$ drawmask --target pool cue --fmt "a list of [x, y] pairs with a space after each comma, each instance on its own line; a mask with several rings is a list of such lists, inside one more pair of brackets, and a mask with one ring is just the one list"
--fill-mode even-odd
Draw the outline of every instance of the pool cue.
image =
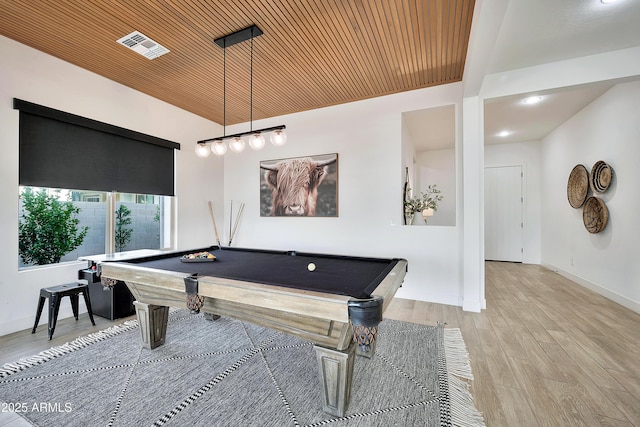
[[231, 246], [232, 240], [235, 235], [240, 219], [240, 217], [243, 211], [244, 206], [244, 202], [242, 202], [239, 209], [237, 214], [235, 224], [234, 222], [233, 230], [230, 236], [229, 243], [228, 245]]
[[214, 231], [217, 242], [219, 248], [222, 249], [222, 248], [216, 223], [212, 206], [212, 202], [208, 201], [209, 210], [213, 225], [214, 229]]
[[233, 228], [233, 230], [231, 233], [229, 241], [229, 246], [231, 246], [232, 240], [235, 235], [240, 219], [242, 213], [244, 208], [244, 202], [241, 202], [240, 208], [239, 208]]

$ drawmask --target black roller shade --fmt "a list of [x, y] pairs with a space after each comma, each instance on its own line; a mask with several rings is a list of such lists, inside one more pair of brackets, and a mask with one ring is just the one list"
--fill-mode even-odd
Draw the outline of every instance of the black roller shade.
[[14, 109], [20, 110], [19, 137], [19, 185], [84, 190], [111, 191], [137, 194], [174, 195], [174, 149], [181, 149], [177, 143], [57, 110], [14, 98]]

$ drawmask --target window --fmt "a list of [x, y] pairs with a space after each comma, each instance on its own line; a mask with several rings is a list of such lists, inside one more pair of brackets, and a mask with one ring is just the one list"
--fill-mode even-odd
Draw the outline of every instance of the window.
[[[14, 108], [19, 110], [19, 181], [21, 198], [20, 213], [20, 262], [26, 265], [39, 265], [74, 260], [81, 256], [146, 248], [171, 248], [171, 231], [175, 167], [175, 151], [181, 147], [177, 143], [14, 98]], [[47, 221], [26, 222], [25, 200], [33, 201], [35, 193], [40, 194], [40, 212]], [[46, 204], [54, 205], [56, 209], [47, 214]], [[45, 234], [42, 228], [52, 224], [49, 228]]]
[[[21, 224], [25, 222], [25, 215], [30, 213], [24, 209], [24, 193], [30, 191], [33, 195], [42, 192], [61, 203], [70, 202], [78, 211], [74, 216], [78, 219], [77, 230], [80, 232], [86, 228], [86, 233], [79, 246], [61, 256], [59, 262], [74, 261], [81, 257], [111, 252], [109, 248], [114, 248], [115, 252], [127, 251], [139, 249], [163, 249], [172, 247], [170, 236], [172, 196], [119, 193], [111, 193], [90, 191], [31, 187], [20, 187], [20, 201], [19, 212]], [[30, 237], [21, 232], [19, 268], [40, 264], [32, 259], [25, 263], [22, 254], [28, 244], [24, 239], [36, 240], [40, 248], [46, 248], [48, 244], [42, 235]], [[113, 227], [107, 227], [107, 221], [112, 221]], [[113, 212], [109, 212], [109, 205], [114, 206]], [[41, 224], [41, 230], [46, 226]]]

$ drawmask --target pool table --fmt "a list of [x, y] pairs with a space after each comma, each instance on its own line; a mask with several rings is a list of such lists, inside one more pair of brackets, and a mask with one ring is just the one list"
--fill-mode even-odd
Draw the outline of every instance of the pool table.
[[[239, 319], [294, 335], [313, 343], [323, 389], [323, 411], [342, 417], [349, 402], [355, 354], [373, 357], [378, 323], [382, 320], [382, 314], [402, 283], [407, 269], [407, 261], [403, 259], [387, 259], [332, 255], [287, 251], [278, 251], [213, 246], [185, 251], [138, 251], [85, 258], [95, 264], [104, 282], [124, 281], [133, 294], [144, 345], [151, 349], [164, 344], [169, 307], [190, 307], [194, 312], [201, 311], [212, 321], [222, 315]], [[206, 251], [216, 257], [212, 260], [187, 260], [183, 256]]]

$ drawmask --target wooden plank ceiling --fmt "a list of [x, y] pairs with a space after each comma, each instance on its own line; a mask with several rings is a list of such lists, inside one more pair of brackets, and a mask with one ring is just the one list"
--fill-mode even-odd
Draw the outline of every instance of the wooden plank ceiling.
[[[462, 79], [475, 0], [225, 0], [60, 0], [54, 1], [0, 0], [0, 34], [221, 124], [224, 120], [224, 104], [223, 51], [212, 40], [255, 24], [264, 32], [253, 41], [253, 120], [281, 115], [458, 81]], [[226, 48], [226, 125], [250, 121], [250, 41]], [[171, 51], [151, 61], [115, 41], [133, 31], [139, 31]]]

